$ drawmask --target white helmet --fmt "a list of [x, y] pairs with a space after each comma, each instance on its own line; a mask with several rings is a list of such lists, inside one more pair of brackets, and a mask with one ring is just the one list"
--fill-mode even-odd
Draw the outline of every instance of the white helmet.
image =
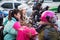
[[19, 10], [26, 9], [28, 8], [28, 5], [24, 4], [23, 4], [19, 6], [18, 7]]

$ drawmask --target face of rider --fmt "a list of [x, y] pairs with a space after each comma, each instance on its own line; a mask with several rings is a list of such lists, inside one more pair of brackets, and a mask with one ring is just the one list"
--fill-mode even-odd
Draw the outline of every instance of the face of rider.
[[20, 20], [21, 15], [20, 14], [19, 12], [16, 14], [13, 15], [17, 18], [16, 19]]

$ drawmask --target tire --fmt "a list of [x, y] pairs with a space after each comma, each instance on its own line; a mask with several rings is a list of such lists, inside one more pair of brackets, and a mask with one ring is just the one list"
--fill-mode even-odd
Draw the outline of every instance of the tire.
[[60, 4], [58, 7], [58, 11], [57, 9], [58, 13], [60, 13]]

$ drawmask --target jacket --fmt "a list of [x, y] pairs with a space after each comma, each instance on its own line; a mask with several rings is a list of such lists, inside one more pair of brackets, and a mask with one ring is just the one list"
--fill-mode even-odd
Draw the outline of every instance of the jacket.
[[17, 32], [16, 31], [13, 27], [13, 26], [16, 21], [16, 19], [15, 18], [11, 18], [13, 19], [9, 21], [6, 17], [5, 22], [5, 24], [3, 21], [4, 27], [3, 33], [4, 37], [4, 40], [14, 40], [16, 36]]

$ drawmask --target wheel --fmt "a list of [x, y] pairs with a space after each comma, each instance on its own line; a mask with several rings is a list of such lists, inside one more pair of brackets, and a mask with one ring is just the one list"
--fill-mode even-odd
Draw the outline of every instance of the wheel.
[[58, 13], [60, 13], [60, 4], [58, 7], [58, 11], [57, 9]]

